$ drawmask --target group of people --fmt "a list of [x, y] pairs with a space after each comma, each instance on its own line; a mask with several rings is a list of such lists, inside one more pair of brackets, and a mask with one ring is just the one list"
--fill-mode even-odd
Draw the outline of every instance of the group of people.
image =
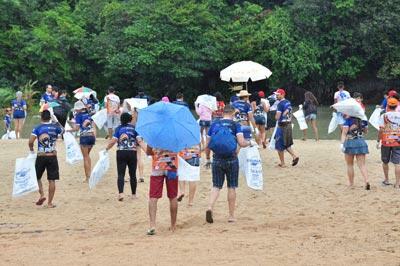
[[[197, 146], [187, 148], [178, 153], [149, 147], [134, 128], [138, 117], [137, 109], [128, 107], [124, 108], [114, 88], [110, 87], [104, 101], [104, 106], [107, 111], [107, 120], [106, 125], [108, 142], [105, 148], [106, 152], [116, 145], [118, 201], [124, 201], [125, 170], [128, 168], [132, 198], [137, 199], [136, 191], [138, 182], [136, 171], [139, 170], [139, 181], [143, 182], [143, 155], [152, 156], [149, 197], [149, 210], [150, 224], [147, 234], [152, 235], [156, 233], [156, 222], [157, 202], [162, 196], [164, 182], [166, 183], [167, 195], [170, 201], [171, 223], [171, 230], [175, 230], [178, 204], [185, 196], [187, 182], [179, 180], [177, 173], [179, 156], [192, 166], [199, 167], [201, 154], [205, 153], [205, 168], [212, 168], [212, 188], [205, 216], [207, 223], [214, 223], [213, 209], [226, 179], [228, 190], [229, 222], [235, 222], [236, 189], [238, 185], [239, 170], [238, 149], [256, 145], [265, 149], [268, 145], [277, 150], [280, 162], [278, 167], [287, 167], [284, 155], [286, 150], [292, 157], [291, 165], [296, 166], [299, 162], [299, 157], [293, 149], [292, 120], [293, 107], [290, 101], [286, 99], [286, 91], [281, 87], [266, 98], [263, 90], [252, 94], [242, 88], [227, 104], [219, 92], [215, 93], [217, 108], [213, 110], [209, 106], [195, 103], [195, 110], [199, 117], [199, 124], [202, 137]], [[55, 207], [53, 201], [55, 190], [55, 181], [60, 179], [56, 148], [57, 138], [65, 132], [78, 132], [84, 164], [84, 182], [88, 182], [92, 168], [90, 153], [96, 142], [96, 126], [92, 117], [99, 109], [99, 102], [95, 96], [85, 97], [75, 102], [72, 109], [66, 100], [65, 92], [59, 91], [49, 85], [41, 99], [41, 123], [33, 129], [29, 142], [29, 150], [34, 153], [34, 141], [38, 141], [36, 168], [40, 196], [36, 204], [40, 206], [47, 202], [47, 208]], [[396, 92], [390, 91], [385, 99], [378, 142], [382, 144], [382, 159], [385, 176], [384, 185], [390, 185], [388, 177], [388, 162], [396, 164], [396, 187], [400, 186], [400, 126], [399, 98]], [[338, 113], [337, 117], [341, 130], [341, 148], [345, 155], [350, 186], [354, 186], [354, 159], [356, 159], [365, 181], [365, 189], [370, 189], [364, 156], [369, 152], [364, 137], [369, 124], [361, 119]], [[316, 140], [320, 140], [316, 123], [318, 101], [311, 92], [306, 92], [303, 110], [306, 119], [313, 127]], [[340, 102], [350, 98], [350, 94], [344, 89], [344, 84], [339, 82], [334, 98], [334, 102]], [[161, 101], [182, 106], [189, 109], [190, 105], [185, 101], [183, 93], [177, 93], [175, 102], [165, 95]], [[11, 110], [24, 112], [26, 118], [26, 104], [22, 99], [22, 95], [17, 93], [16, 106]], [[193, 205], [197, 182], [189, 182], [189, 206]], [[49, 183], [49, 193], [46, 199], [41, 179], [46, 170]], [[356, 93], [352, 96], [362, 105], [362, 94]], [[140, 92], [136, 97], [150, 101], [148, 96]], [[59, 103], [52, 108], [50, 103], [55, 101]], [[62, 112], [54, 110], [61, 105]], [[21, 117], [21, 112], [13, 117]], [[266, 134], [271, 131], [275, 133]]]

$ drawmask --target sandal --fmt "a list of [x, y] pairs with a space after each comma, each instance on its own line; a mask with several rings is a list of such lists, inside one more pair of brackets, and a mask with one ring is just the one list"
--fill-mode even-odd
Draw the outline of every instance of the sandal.
[[368, 183], [366, 183], [365, 189], [368, 190], [370, 190], [370, 184]]
[[46, 200], [46, 198], [44, 197], [42, 198], [40, 198], [36, 203], [37, 206], [41, 206]]
[[178, 202], [181, 202], [185, 195], [183, 194], [181, 194], [177, 199]]
[[146, 234], [149, 236], [155, 235], [155, 229], [153, 228], [149, 229], [148, 229]]
[[211, 210], [207, 210], [206, 213], [206, 221], [209, 223], [213, 223], [212, 211]]
[[298, 157], [294, 159], [293, 158], [292, 165], [292, 166], [296, 166], [297, 165], [299, 161], [299, 157]]
[[389, 182], [390, 181], [385, 180], [383, 182], [382, 180], [382, 185], [387, 186], [393, 185]]

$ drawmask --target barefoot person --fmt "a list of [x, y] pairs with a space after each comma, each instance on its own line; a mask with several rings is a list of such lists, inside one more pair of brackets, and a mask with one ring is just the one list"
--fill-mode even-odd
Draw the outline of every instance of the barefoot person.
[[178, 178], [177, 174], [178, 160], [178, 154], [173, 152], [162, 150], [154, 149], [149, 146], [147, 146], [146, 154], [152, 156], [152, 169], [150, 179], [149, 202], [149, 209], [150, 227], [147, 232], [147, 235], [154, 235], [156, 232], [156, 222], [157, 204], [159, 199], [162, 198], [163, 188], [164, 181], [165, 181], [167, 190], [167, 197], [169, 198], [171, 223], [170, 230], [175, 232], [178, 206], [177, 200], [178, 188]]
[[[213, 223], [213, 211], [215, 203], [224, 184], [225, 178], [226, 178], [228, 190], [228, 195], [229, 215], [228, 222], [235, 222], [235, 215], [234, 215], [236, 199], [236, 189], [238, 186], [239, 164], [236, 150], [237, 144], [241, 147], [247, 147], [252, 143], [248, 140], [245, 140], [243, 134], [241, 125], [233, 121], [235, 110], [231, 105], [226, 105], [224, 109], [224, 114], [223, 119], [213, 122], [208, 133], [207, 140], [206, 152], [207, 166], [212, 165], [212, 180], [213, 186], [211, 191], [208, 209], [206, 212], [206, 221], [209, 223]], [[210, 161], [210, 151], [213, 150], [213, 162]], [[229, 146], [233, 143], [233, 147]]]
[[91, 172], [91, 162], [90, 153], [92, 149], [95, 144], [96, 139], [95, 134], [96, 134], [93, 120], [87, 110], [86, 107], [82, 101], [77, 101], [74, 106], [74, 111], [76, 112], [75, 117], [75, 124], [73, 128], [67, 132], [72, 132], [79, 131], [80, 135], [80, 145], [84, 161], [84, 167], [85, 177], [82, 181], [87, 183], [89, 180]]
[[47, 178], [49, 183], [47, 207], [54, 208], [53, 200], [56, 188], [55, 181], [59, 179], [59, 170], [56, 148], [57, 136], [63, 133], [63, 129], [59, 123], [52, 123], [50, 111], [46, 110], [41, 113], [41, 123], [33, 129], [29, 142], [29, 148], [32, 154], [34, 152], [34, 148], [33, 148], [35, 140], [37, 139], [38, 143], [37, 159], [35, 165], [39, 188], [40, 198], [35, 204], [39, 206], [43, 204], [46, 200], [41, 179], [44, 171], [47, 171]]
[[368, 130], [368, 121], [364, 121], [358, 118], [352, 117], [347, 117], [343, 126], [341, 138], [341, 148], [345, 155], [345, 159], [347, 167], [347, 171], [349, 182], [350, 187], [354, 187], [354, 158], [356, 158], [357, 164], [364, 179], [365, 185], [365, 190], [370, 190], [370, 186], [367, 172], [365, 159], [367, 154], [369, 153], [367, 144], [364, 138], [364, 134], [366, 134]]
[[5, 133], [9, 133], [11, 130], [11, 125], [12, 117], [11, 119], [12, 109], [10, 108], [6, 108], [5, 111], [5, 115], [3, 119], [4, 125], [4, 127]]
[[[306, 122], [312, 126], [314, 132], [315, 140], [319, 142], [319, 137], [317, 123], [317, 108], [319, 104], [318, 101], [312, 92], [308, 91], [304, 93], [305, 100], [303, 106], [304, 114]], [[307, 140], [307, 129], [303, 129], [303, 140]]]
[[276, 113], [276, 117], [275, 117], [278, 122], [278, 127], [276, 131], [276, 135], [275, 137], [276, 143], [275, 148], [278, 152], [280, 162], [279, 167], [286, 167], [284, 157], [284, 151], [287, 151], [292, 157], [292, 166], [296, 166], [299, 161], [299, 157], [295, 153], [291, 147], [293, 145], [292, 126], [291, 120], [292, 114], [292, 109], [291, 102], [285, 98], [286, 93], [284, 89], [281, 88], [276, 91], [276, 95], [279, 102]]
[[116, 143], [118, 147], [116, 156], [118, 177], [117, 183], [119, 194], [118, 200], [123, 202], [124, 196], [124, 190], [125, 176], [126, 168], [128, 167], [130, 179], [130, 183], [132, 195], [133, 200], [137, 198], [136, 195], [137, 181], [136, 177], [137, 159], [137, 152], [138, 146], [142, 144], [142, 139], [138, 135], [132, 123], [132, 116], [128, 113], [123, 113], [120, 118], [121, 124], [120, 126], [116, 128], [113, 138], [109, 142], [106, 151], [110, 150]]
[[[200, 162], [201, 150], [199, 145], [198, 145], [191, 148], [188, 148], [179, 153], [179, 156], [183, 159], [190, 165], [196, 167], [200, 167]], [[193, 206], [194, 197], [196, 191], [197, 181], [183, 181], [179, 180], [179, 188], [180, 194], [178, 198], [178, 202], [181, 202], [184, 196], [185, 196], [186, 184], [190, 185], [189, 186], [189, 198], [188, 205], [189, 207]], [[180, 175], [180, 180], [186, 178], [181, 176]]]
[[16, 138], [19, 139], [20, 137], [26, 116], [27, 106], [26, 101], [22, 99], [22, 93], [23, 92], [19, 91], [16, 94], [16, 99], [12, 100], [11, 104], [13, 113], [13, 117], [15, 130]]
[[395, 188], [400, 188], [400, 112], [396, 111], [396, 109], [399, 105], [399, 101], [395, 98], [388, 98], [387, 103], [387, 112], [381, 115], [379, 125], [378, 142], [378, 146], [381, 141], [381, 154], [382, 166], [384, 174], [384, 179], [382, 184], [386, 186], [391, 185], [389, 181], [389, 162], [393, 163], [395, 168]]

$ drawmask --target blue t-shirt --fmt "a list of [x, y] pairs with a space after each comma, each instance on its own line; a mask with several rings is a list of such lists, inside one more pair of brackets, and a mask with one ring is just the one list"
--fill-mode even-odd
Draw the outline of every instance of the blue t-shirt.
[[[347, 135], [354, 137], [361, 137], [364, 135], [364, 131], [362, 131], [366, 128], [368, 128], [368, 121], [365, 121], [357, 118], [351, 117], [346, 119], [345, 120], [345, 124], [344, 122], [343, 127], [347, 127], [351, 130], [348, 131]], [[357, 127], [355, 127], [352, 129], [350, 129], [353, 125], [357, 125]]]
[[239, 122], [248, 121], [249, 119], [248, 114], [253, 112], [250, 103], [247, 102], [242, 100], [237, 100], [239, 101], [235, 101], [232, 105], [238, 111], [235, 116], [235, 121]]
[[91, 135], [93, 135], [93, 126], [92, 124], [93, 120], [90, 115], [89, 113], [85, 112], [81, 113], [76, 114], [75, 119], [75, 124], [78, 125], [79, 125], [80, 131], [80, 136]]
[[382, 106], [384, 110], [386, 110], [387, 104], [387, 100], [385, 97], [381, 103], [381, 107]]
[[[291, 122], [292, 111], [292, 107], [290, 101], [285, 99], [280, 101], [277, 107], [277, 112], [280, 112], [281, 114], [281, 115], [278, 122]], [[284, 115], [284, 114], [288, 109], [288, 113]]]
[[11, 119], [10, 115], [6, 114], [3, 120], [5, 124], [7, 130], [11, 128]]
[[11, 105], [14, 111], [13, 114], [16, 117], [26, 116], [25, 115], [24, 107], [26, 107], [26, 102], [25, 100], [21, 100], [19, 101], [16, 99], [15, 99], [11, 101]]
[[207, 134], [210, 137], [216, 134], [220, 128], [224, 126], [229, 128], [232, 134], [235, 136], [239, 134], [243, 134], [241, 125], [240, 124], [229, 119], [220, 119], [222, 120], [217, 120], [211, 124], [210, 128]]
[[231, 105], [240, 99], [239, 98], [239, 97], [235, 95], [230, 98], [230, 103]]
[[39, 101], [47, 103], [53, 101], [54, 98], [53, 98], [52, 94], [48, 94], [47, 92], [43, 94], [42, 95], [41, 100]]
[[58, 135], [62, 134], [63, 132], [62, 128], [57, 124], [49, 122], [50, 123], [42, 123], [35, 127], [32, 132], [32, 135], [37, 137], [38, 143], [38, 153], [52, 153], [57, 150], [56, 149], [56, 143]]
[[124, 126], [122, 125], [118, 126], [115, 130], [113, 137], [114, 138], [118, 140], [118, 150], [136, 150], [137, 146], [137, 137], [139, 136], [137, 132], [136, 131], [134, 126], [130, 124]]
[[172, 103], [176, 104], [181, 105], [186, 107], [189, 108], [189, 106], [185, 101], [177, 100]]

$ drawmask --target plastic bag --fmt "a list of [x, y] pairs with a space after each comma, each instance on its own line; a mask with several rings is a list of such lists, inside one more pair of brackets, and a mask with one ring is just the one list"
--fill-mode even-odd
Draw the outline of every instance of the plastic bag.
[[305, 119], [304, 113], [302, 108], [299, 109], [299, 110], [293, 113], [293, 115], [296, 119], [299, 125], [300, 129], [300, 130], [304, 130], [309, 128], [308, 127], [307, 123]]
[[336, 111], [335, 113], [334, 111], [332, 114], [332, 117], [328, 127], [328, 134], [330, 134], [335, 131], [338, 126], [337, 115]]
[[102, 109], [92, 116], [92, 118], [94, 122], [98, 128], [99, 129], [100, 129], [106, 124], [107, 120], [107, 111], [106, 109]]
[[200, 181], [200, 167], [198, 166], [193, 166], [188, 163], [182, 158], [179, 155], [178, 157], [178, 175], [179, 181]]
[[365, 117], [365, 112], [360, 103], [355, 100], [354, 98], [351, 98], [337, 103], [333, 105], [333, 108], [337, 110], [337, 112], [339, 112], [345, 114], [349, 116], [358, 118], [363, 120], [367, 120], [366, 115]]
[[270, 140], [268, 147], [271, 150], [275, 150], [276, 141], [275, 139], [276, 133], [278, 126], [278, 121], [276, 124]]
[[379, 122], [382, 111], [382, 109], [378, 107], [378, 108], [375, 109], [371, 116], [369, 120], [369, 124], [370, 122], [372, 126], [378, 130], [379, 130]]
[[25, 158], [20, 158], [16, 159], [14, 179], [12, 197], [18, 197], [22, 196], [31, 192], [38, 191], [39, 187], [38, 186], [36, 173], [35, 166], [36, 158], [36, 154], [32, 154]]
[[108, 152], [104, 151], [100, 151], [99, 154], [99, 159], [92, 171], [91, 174], [89, 181], [89, 188], [92, 189], [96, 186], [103, 177], [108, 170], [110, 165], [109, 155]]
[[77, 142], [75, 138], [70, 132], [66, 132], [65, 134], [64, 132], [64, 141], [66, 153], [66, 162], [72, 165], [78, 162], [83, 160], [83, 156], [81, 152], [80, 147]]
[[1, 139], [4, 140], [12, 139], [16, 139], [16, 136], [15, 131], [11, 131], [7, 132], [7, 133], [3, 135]]
[[257, 190], [263, 190], [263, 175], [261, 158], [257, 146], [241, 148], [238, 155], [239, 161], [239, 167], [241, 174], [246, 177], [247, 186], [252, 189]]

